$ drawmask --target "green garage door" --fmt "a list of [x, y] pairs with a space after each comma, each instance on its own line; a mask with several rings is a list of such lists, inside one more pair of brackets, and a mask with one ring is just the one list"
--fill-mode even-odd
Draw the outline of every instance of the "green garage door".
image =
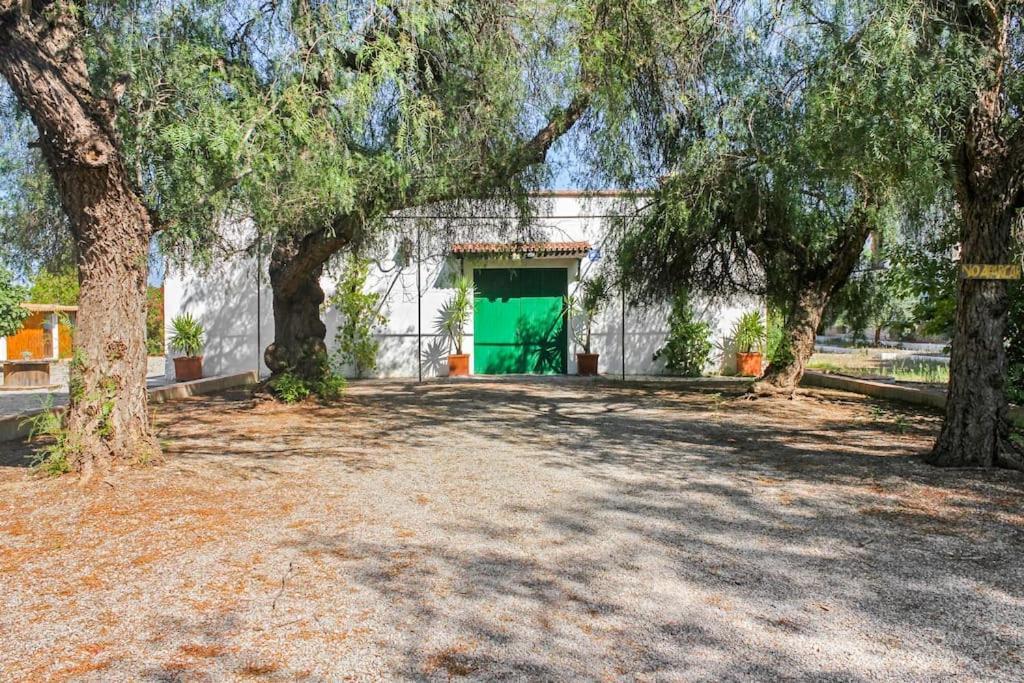
[[517, 269], [478, 269], [473, 272], [476, 288], [474, 319], [474, 373], [481, 374], [566, 374], [567, 329], [562, 300], [567, 291], [567, 269], [523, 268]]

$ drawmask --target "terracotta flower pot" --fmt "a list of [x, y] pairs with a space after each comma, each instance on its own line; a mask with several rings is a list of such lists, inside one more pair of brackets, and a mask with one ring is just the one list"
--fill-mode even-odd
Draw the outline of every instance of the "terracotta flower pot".
[[760, 377], [762, 373], [762, 363], [763, 357], [760, 352], [743, 353], [737, 352], [737, 372], [739, 376], [756, 377]]
[[448, 376], [469, 376], [469, 354], [452, 354], [448, 356]]
[[175, 379], [179, 382], [193, 381], [203, 378], [203, 371], [202, 366], [203, 356], [197, 356], [195, 357], [177, 357], [173, 359], [175, 368]]
[[576, 353], [578, 375], [583, 376], [594, 376], [598, 375], [598, 364], [599, 354], [593, 353]]

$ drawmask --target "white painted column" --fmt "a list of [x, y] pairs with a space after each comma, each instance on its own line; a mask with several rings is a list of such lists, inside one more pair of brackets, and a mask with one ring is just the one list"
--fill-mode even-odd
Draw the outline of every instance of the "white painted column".
[[59, 359], [59, 320], [57, 312], [53, 312], [51, 315], [52, 332], [51, 336], [52, 344], [52, 357], [55, 359]]

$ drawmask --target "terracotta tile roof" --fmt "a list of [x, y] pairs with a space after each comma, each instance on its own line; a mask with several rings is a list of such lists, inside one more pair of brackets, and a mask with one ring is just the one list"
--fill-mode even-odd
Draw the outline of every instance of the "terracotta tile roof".
[[542, 242], [520, 243], [482, 242], [462, 243], [452, 244], [451, 253], [458, 255], [475, 254], [523, 254], [532, 253], [537, 256], [585, 256], [591, 247], [590, 242], [580, 241], [578, 242]]

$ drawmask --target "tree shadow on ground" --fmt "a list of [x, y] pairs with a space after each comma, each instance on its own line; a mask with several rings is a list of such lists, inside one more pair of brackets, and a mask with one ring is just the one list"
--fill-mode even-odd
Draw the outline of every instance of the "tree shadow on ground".
[[[1018, 514], [1023, 484], [1012, 472], [947, 472], [926, 467], [918, 458], [937, 426], [938, 418], [878, 403], [813, 392], [797, 402], [737, 403], [735, 385], [667, 386], [528, 384], [383, 388], [348, 397], [353, 403], [387, 408], [391, 417], [374, 436], [410, 448], [431, 448], [468, 432], [481, 441], [515, 441], [531, 463], [584, 476], [603, 489], [562, 499], [558, 505], [510, 503], [496, 514], [452, 518], [430, 542], [388, 541], [309, 535], [287, 545], [292, 550], [333, 547], [362, 558], [344, 570], [362, 586], [380, 595], [395, 623], [402, 623], [405, 675], [414, 678], [462, 671], [484, 678], [523, 677], [561, 678], [641, 674], [672, 678], [865, 680], [881, 673], [918, 679], [967, 672], [977, 676], [1009, 675], [1022, 656], [1022, 572], [1015, 559], [1024, 547], [1024, 517]], [[909, 426], [878, 416], [873, 407], [914, 420]], [[839, 652], [835, 662], [815, 660], [814, 649]], [[531, 534], [547, 540], [524, 550], [522, 538]], [[634, 585], [638, 577], [653, 577], [664, 585]], [[814, 413], [804, 426], [798, 416], [803, 408]], [[906, 658], [904, 669], [886, 669]]]

